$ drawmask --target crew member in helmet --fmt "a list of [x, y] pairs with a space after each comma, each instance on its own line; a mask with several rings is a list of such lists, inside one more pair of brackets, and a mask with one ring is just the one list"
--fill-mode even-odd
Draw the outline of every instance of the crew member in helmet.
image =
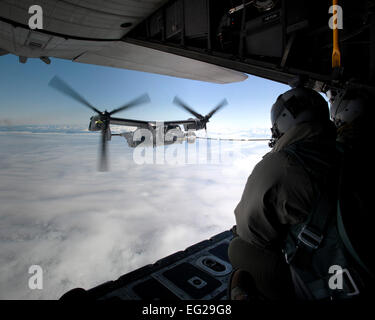
[[332, 93], [330, 92], [329, 96], [331, 104], [330, 111], [331, 118], [337, 129], [337, 140], [347, 148], [351, 149], [362, 144], [366, 144], [367, 133], [369, 133], [372, 121], [371, 114], [371, 103], [370, 94], [358, 89], [347, 89]]
[[330, 111], [331, 117], [337, 128], [337, 140], [342, 153], [342, 159], [339, 192], [339, 200], [342, 218], [343, 226], [345, 233], [344, 237], [349, 243], [351, 253], [355, 252], [356, 260], [365, 270], [362, 270], [368, 283], [373, 283], [373, 279], [375, 264], [372, 234], [374, 234], [375, 219], [373, 206], [374, 162], [370, 152], [371, 146], [370, 141], [373, 129], [373, 98], [371, 98], [371, 93], [363, 90], [353, 88], [340, 91], [330, 97], [331, 104]]
[[327, 185], [337, 162], [337, 154], [335, 144], [336, 134], [334, 124], [330, 121], [328, 104], [320, 94], [311, 89], [298, 87], [288, 91], [278, 97], [271, 110], [272, 134], [271, 149], [254, 168], [248, 179], [241, 199], [234, 211], [236, 220], [235, 235], [229, 246], [228, 255], [234, 269], [229, 286], [230, 299], [241, 300], [246, 299], [275, 300], [295, 298], [295, 288], [289, 266], [286, 262], [283, 251], [284, 245], [289, 232], [292, 227], [300, 224], [308, 218], [319, 194]]

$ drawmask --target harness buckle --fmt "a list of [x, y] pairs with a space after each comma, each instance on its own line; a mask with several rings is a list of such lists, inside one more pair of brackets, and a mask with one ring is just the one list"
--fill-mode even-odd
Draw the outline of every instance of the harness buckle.
[[[344, 268], [346, 269], [342, 269], [342, 273], [344, 280], [344, 283], [350, 283], [350, 286], [347, 285], [348, 289], [352, 290], [349, 292], [345, 292], [347, 296], [355, 296], [359, 294], [360, 292], [357, 285], [356, 284], [348, 269]], [[349, 280], [348, 282], [346, 281], [345, 280]]]
[[321, 233], [316, 232], [310, 227], [306, 225], [305, 224], [297, 237], [300, 242], [301, 242], [312, 249], [317, 249], [320, 245], [324, 237]]

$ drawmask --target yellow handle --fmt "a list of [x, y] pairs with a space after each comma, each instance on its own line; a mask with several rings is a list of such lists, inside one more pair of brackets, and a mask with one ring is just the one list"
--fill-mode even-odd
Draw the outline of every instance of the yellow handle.
[[[332, 68], [342, 67], [341, 66], [341, 55], [339, 47], [339, 41], [338, 28], [333, 27], [333, 43], [332, 62]], [[337, 4], [338, 0], [333, 0], [333, 6], [337, 6]], [[337, 11], [333, 10], [333, 15], [337, 14]], [[336, 25], [335, 22], [333, 23], [334, 27]]]

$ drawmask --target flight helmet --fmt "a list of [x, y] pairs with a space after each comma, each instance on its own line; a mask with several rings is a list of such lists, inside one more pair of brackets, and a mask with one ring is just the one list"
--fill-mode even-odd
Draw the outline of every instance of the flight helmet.
[[332, 120], [338, 129], [339, 128], [345, 125], [350, 124], [354, 121], [360, 118], [364, 114], [365, 110], [366, 100], [366, 96], [354, 90], [343, 90], [338, 92], [331, 99], [330, 115]]
[[283, 134], [285, 134], [288, 130], [297, 125], [304, 122], [321, 121], [325, 121], [329, 120], [329, 111], [328, 104], [324, 98], [317, 92], [312, 89], [302, 87], [298, 87], [287, 91], [278, 97], [271, 110], [271, 120], [272, 126], [271, 130], [272, 134], [272, 138], [270, 143], [270, 147], [273, 147]]

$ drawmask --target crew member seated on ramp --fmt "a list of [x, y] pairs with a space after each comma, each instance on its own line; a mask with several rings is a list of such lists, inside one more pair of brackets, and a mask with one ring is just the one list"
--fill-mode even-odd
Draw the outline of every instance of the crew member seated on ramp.
[[331, 117], [337, 128], [337, 136], [338, 148], [341, 153], [341, 162], [338, 201], [340, 206], [340, 220], [338, 226], [347, 249], [362, 269], [363, 278], [370, 291], [366, 293], [370, 296], [374, 286], [375, 253], [372, 236], [374, 234], [375, 218], [373, 206], [374, 161], [369, 152], [371, 148], [370, 141], [373, 129], [374, 110], [373, 106], [374, 94], [364, 89], [349, 88], [330, 95], [331, 105], [330, 109]]
[[[340, 154], [336, 147], [336, 129], [330, 118], [328, 104], [320, 94], [310, 89], [299, 87], [290, 90], [279, 96], [271, 110], [272, 134], [271, 149], [256, 166], [248, 179], [241, 199], [235, 210], [236, 226], [234, 230], [235, 235], [229, 246], [228, 254], [234, 269], [229, 286], [229, 298], [236, 300], [257, 300], [271, 301], [297, 299], [308, 300], [327, 300], [353, 298], [363, 289], [363, 282], [356, 264], [352, 260], [344, 245], [337, 228], [337, 200], [340, 169]], [[342, 276], [343, 281], [337, 281], [337, 276]]]

